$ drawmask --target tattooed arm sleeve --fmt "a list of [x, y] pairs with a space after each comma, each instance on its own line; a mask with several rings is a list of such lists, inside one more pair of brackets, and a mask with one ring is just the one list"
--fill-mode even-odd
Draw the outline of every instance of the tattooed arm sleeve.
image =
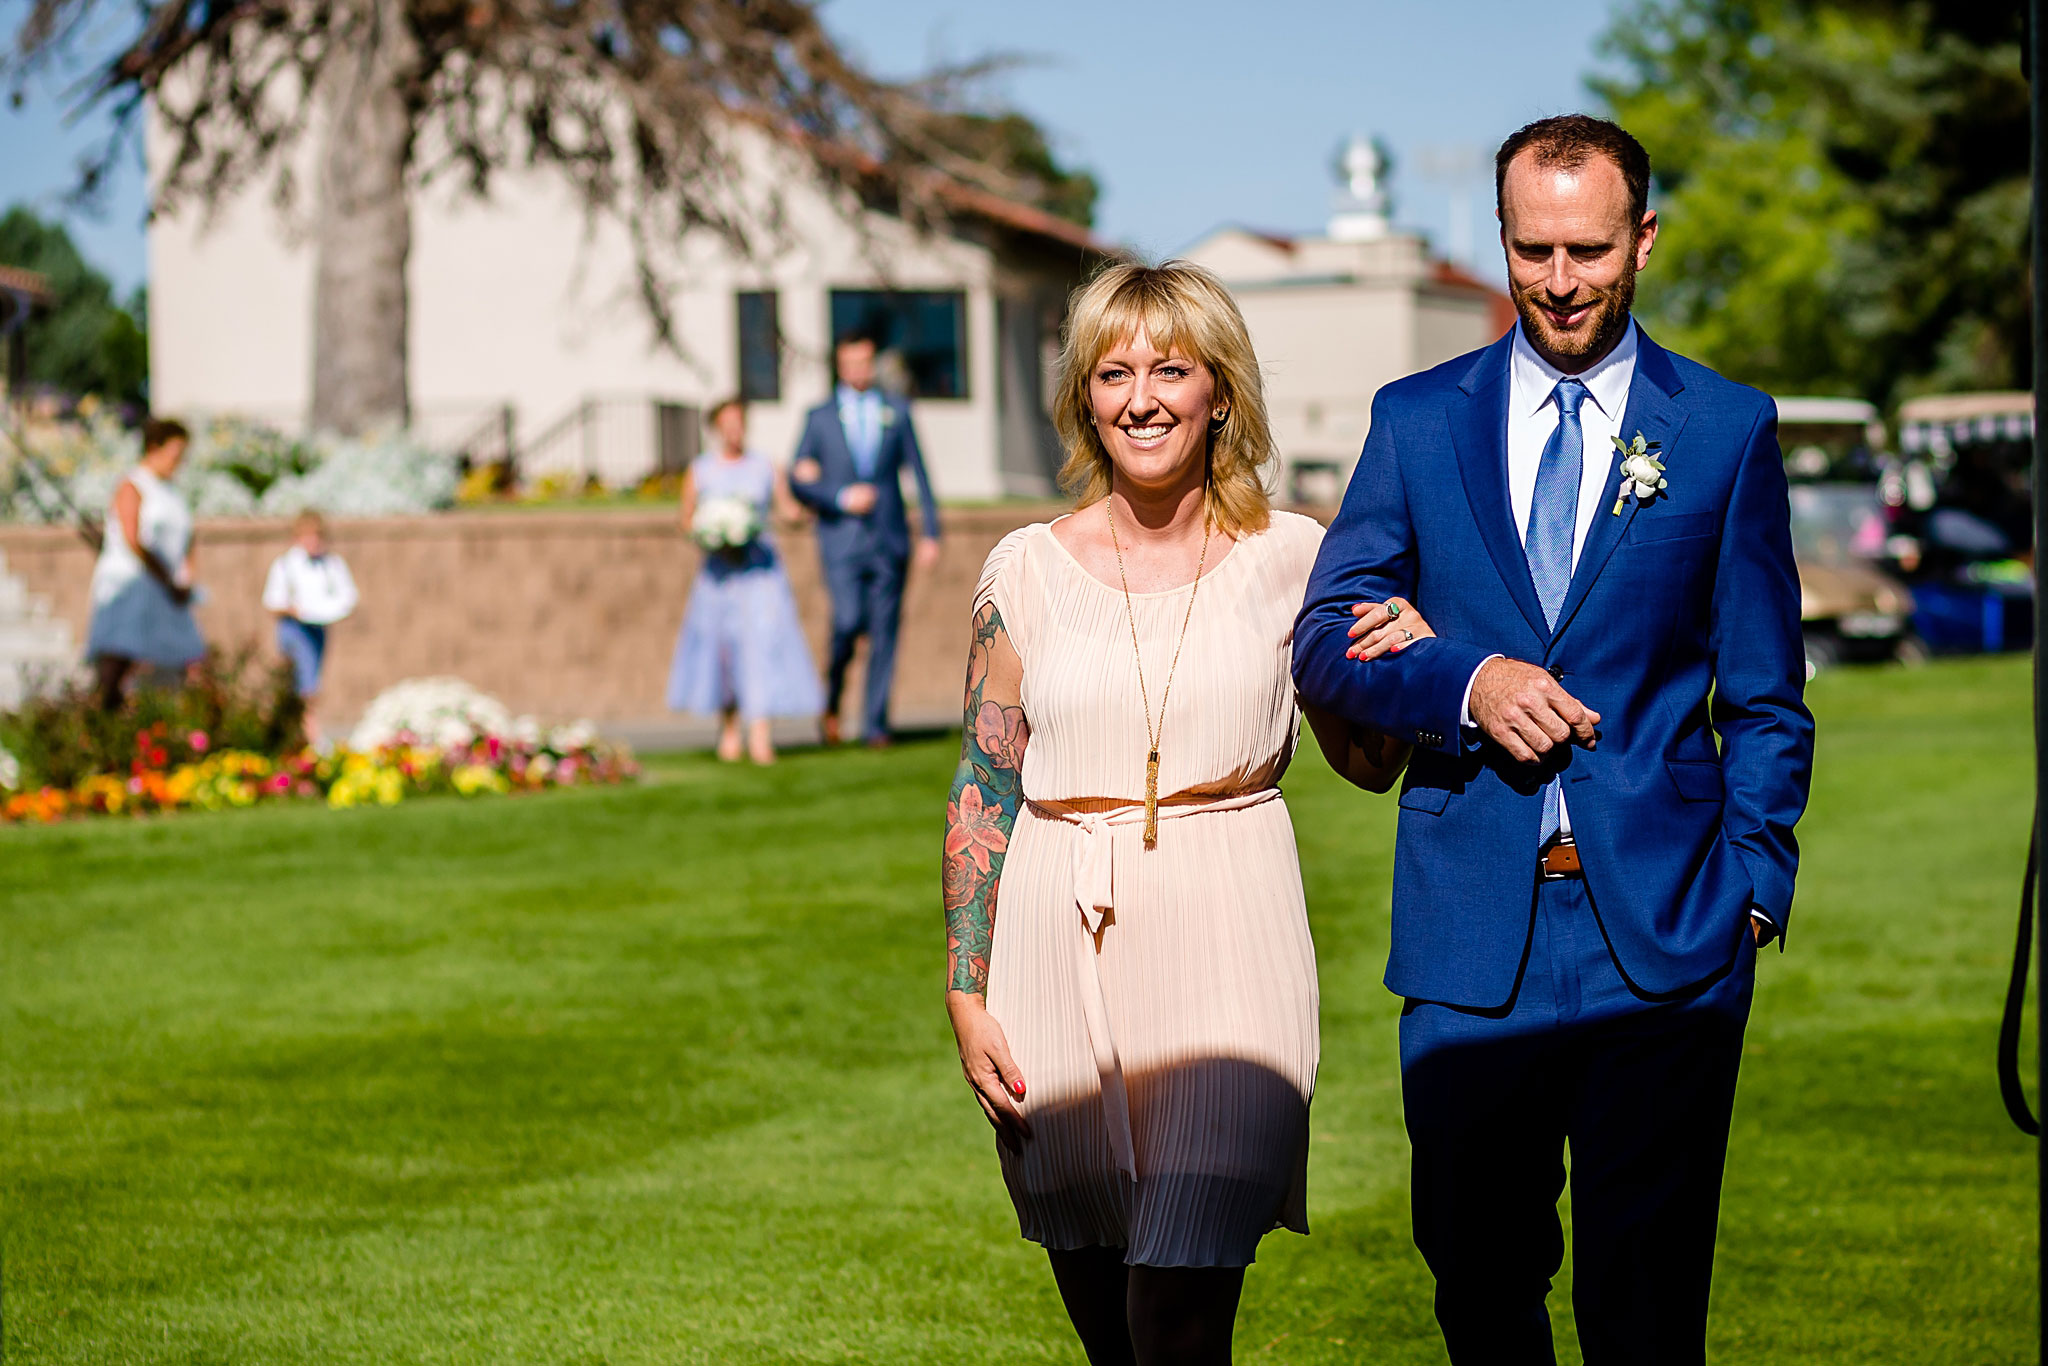
[[1022, 802], [1021, 767], [1029, 730], [1021, 704], [1022, 664], [993, 602], [975, 615], [965, 688], [961, 758], [949, 794], [943, 864], [944, 907], [948, 927], [948, 989], [982, 997], [986, 992], [998, 888], [1008, 843]]

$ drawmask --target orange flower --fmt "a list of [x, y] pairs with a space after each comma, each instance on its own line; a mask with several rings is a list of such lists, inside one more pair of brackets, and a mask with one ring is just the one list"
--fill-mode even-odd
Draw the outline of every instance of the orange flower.
[[1002, 813], [999, 807], [984, 805], [979, 786], [969, 782], [963, 789], [957, 802], [948, 803], [945, 853], [949, 858], [963, 855], [983, 873], [991, 871], [989, 855], [1007, 851], [1007, 836], [997, 823]]
[[972, 900], [982, 881], [981, 877], [976, 874], [969, 859], [964, 854], [945, 858], [942, 865], [942, 883], [944, 904], [949, 907], [961, 906]]

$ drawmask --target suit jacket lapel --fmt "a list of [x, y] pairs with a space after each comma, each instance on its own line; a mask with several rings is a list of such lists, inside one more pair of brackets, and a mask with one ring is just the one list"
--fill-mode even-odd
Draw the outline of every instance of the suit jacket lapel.
[[[1626, 444], [1639, 432], [1647, 443], [1661, 448], [1656, 455], [1668, 465], [1687, 418], [1686, 408], [1675, 398], [1684, 387], [1667, 353], [1639, 329], [1637, 360], [1619, 433]], [[1602, 504], [1596, 511], [1560, 612], [1553, 638], [1566, 630], [1622, 539], [1637, 510], [1639, 502], [1631, 496], [1619, 515], [1612, 514], [1612, 500], [1620, 482], [1621, 453], [1610, 445], [1607, 481], [1603, 484]]]
[[1514, 525], [1508, 477], [1506, 441], [1510, 334], [1483, 353], [1460, 384], [1461, 394], [1450, 401], [1448, 417], [1456, 459], [1479, 531], [1515, 603], [1540, 640], [1550, 635], [1528, 566], [1520, 534]]

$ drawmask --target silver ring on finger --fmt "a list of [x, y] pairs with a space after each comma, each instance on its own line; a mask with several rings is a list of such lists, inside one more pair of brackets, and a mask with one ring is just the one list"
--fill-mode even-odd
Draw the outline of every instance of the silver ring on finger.
[[1413, 642], [1416, 638], [1414, 632], [1410, 629], [1404, 628], [1403, 631], [1404, 638], [1406, 642]]

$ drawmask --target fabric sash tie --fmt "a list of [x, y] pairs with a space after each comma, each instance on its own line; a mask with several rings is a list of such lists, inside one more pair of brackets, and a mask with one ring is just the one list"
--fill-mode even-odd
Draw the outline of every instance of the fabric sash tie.
[[[1103, 811], [1086, 811], [1065, 803], [1026, 801], [1034, 816], [1078, 826], [1082, 836], [1075, 844], [1073, 867], [1074, 900], [1087, 934], [1074, 938], [1078, 959], [1078, 983], [1089, 1038], [1100, 1081], [1106, 1126], [1118, 1168], [1134, 1183], [1137, 1177], [1127, 1094], [1098, 970], [1099, 939], [1114, 905], [1114, 827], [1143, 825], [1144, 805], [1136, 803]], [[1157, 817], [1161, 822], [1186, 816], [1252, 807], [1281, 797], [1278, 787], [1214, 798], [1198, 797], [1164, 801], [1158, 804]]]

